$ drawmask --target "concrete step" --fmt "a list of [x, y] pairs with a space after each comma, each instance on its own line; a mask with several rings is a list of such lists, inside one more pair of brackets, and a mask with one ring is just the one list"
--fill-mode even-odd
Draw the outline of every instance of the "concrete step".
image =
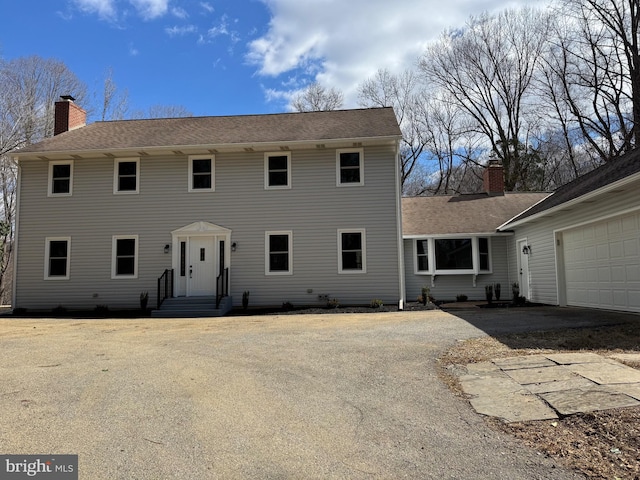
[[215, 297], [179, 297], [166, 299], [158, 310], [153, 310], [151, 316], [155, 318], [187, 318], [218, 317], [223, 316], [232, 309], [232, 298], [228, 296], [222, 299], [218, 308], [216, 308], [216, 301]]

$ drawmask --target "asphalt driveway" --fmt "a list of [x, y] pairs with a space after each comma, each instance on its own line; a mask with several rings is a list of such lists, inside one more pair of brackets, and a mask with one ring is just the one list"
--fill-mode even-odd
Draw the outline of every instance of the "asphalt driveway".
[[346, 478], [555, 479], [581, 478], [505, 436], [489, 429], [465, 401], [453, 396], [437, 377], [435, 365], [439, 353], [458, 340], [485, 334], [482, 329], [501, 328], [529, 329], [567, 324], [614, 322], [616, 318], [601, 314], [589, 319], [565, 309], [536, 309], [536, 323], [526, 315], [486, 316], [484, 312], [460, 312], [455, 316], [441, 311], [336, 315], [301, 315], [175, 320], [60, 320], [0, 318], [0, 454], [78, 454], [80, 479]]

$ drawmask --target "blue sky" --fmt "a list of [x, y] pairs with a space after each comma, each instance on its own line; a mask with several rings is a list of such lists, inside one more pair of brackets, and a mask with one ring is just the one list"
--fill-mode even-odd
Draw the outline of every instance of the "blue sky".
[[526, 4], [541, 5], [539, 0], [314, 0], [0, 0], [0, 17], [4, 20], [0, 35], [0, 56], [7, 60], [31, 54], [61, 60], [94, 92], [99, 91], [109, 68], [119, 89], [128, 89], [130, 108], [144, 110], [153, 105], [182, 105], [196, 115], [223, 115], [282, 112], [287, 110], [290, 97], [313, 81], [339, 89], [345, 93], [345, 107], [357, 107], [357, 85], [384, 67], [395, 73], [411, 67], [422, 50], [446, 28], [461, 27], [470, 15]]

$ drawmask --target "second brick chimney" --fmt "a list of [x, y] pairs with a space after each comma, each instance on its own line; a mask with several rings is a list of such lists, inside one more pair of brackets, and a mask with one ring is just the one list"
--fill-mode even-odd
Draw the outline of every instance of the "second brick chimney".
[[504, 170], [502, 165], [499, 160], [489, 160], [483, 174], [483, 187], [485, 192], [490, 195], [500, 195], [504, 194]]
[[71, 96], [66, 95], [61, 97], [61, 101], [55, 102], [54, 136], [61, 133], [85, 126], [86, 124], [86, 111], [74, 103], [75, 99]]

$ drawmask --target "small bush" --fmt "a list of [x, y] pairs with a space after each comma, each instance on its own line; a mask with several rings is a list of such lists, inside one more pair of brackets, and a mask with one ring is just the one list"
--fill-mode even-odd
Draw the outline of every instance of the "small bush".
[[327, 308], [334, 309], [339, 307], [340, 305], [339, 301], [335, 298], [334, 298], [327, 301]]
[[494, 286], [494, 290], [496, 301], [500, 302], [501, 292], [501, 285], [500, 283], [496, 283]]
[[248, 307], [249, 302], [249, 298], [250, 292], [248, 291], [244, 291], [242, 297], [242, 306], [245, 311]]
[[427, 303], [431, 297], [430, 292], [430, 288], [425, 286], [423, 286], [421, 290], [421, 296], [422, 300], [423, 301], [419, 302], [426, 306]]
[[491, 285], [485, 285], [485, 296], [488, 303], [491, 304], [493, 299], [493, 286]]
[[102, 315], [104, 315], [108, 314], [109, 310], [109, 309], [107, 305], [96, 305], [95, 310], [94, 308], [95, 313]]
[[468, 296], [464, 294], [461, 294], [456, 296], [456, 301], [459, 302], [465, 302], [468, 300]]
[[27, 309], [25, 308], [21, 308], [21, 307], [19, 308], [14, 308], [12, 314], [18, 316], [23, 316], [27, 314]]
[[370, 306], [372, 308], [376, 308], [374, 309], [381, 308], [383, 305], [383, 301], [379, 299], [375, 299], [371, 301]]
[[58, 306], [52, 309], [52, 314], [58, 316], [63, 315], [67, 313], [67, 309], [61, 305], [58, 305]]
[[285, 301], [282, 305], [282, 310], [285, 311], [292, 311], [294, 308], [293, 304], [291, 302]]

